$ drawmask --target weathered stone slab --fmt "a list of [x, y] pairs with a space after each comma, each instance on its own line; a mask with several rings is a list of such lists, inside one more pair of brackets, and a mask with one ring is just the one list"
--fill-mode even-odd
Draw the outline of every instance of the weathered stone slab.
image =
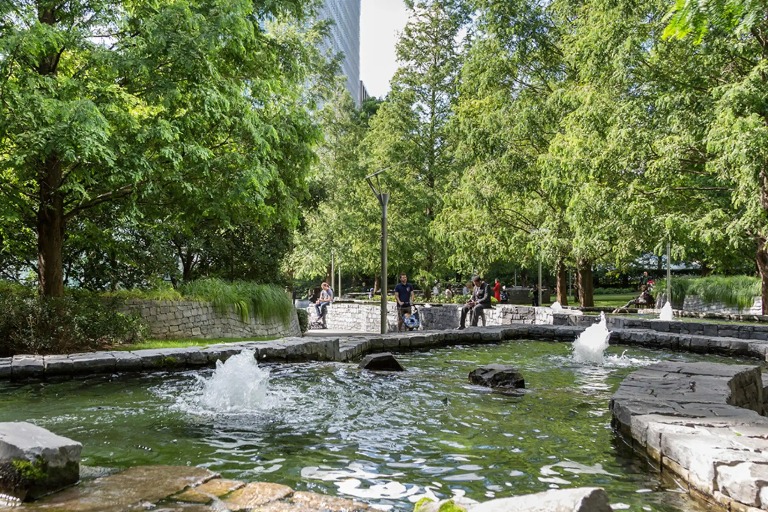
[[261, 507], [269, 503], [285, 499], [294, 492], [290, 487], [279, 484], [257, 482], [255, 483], [249, 483], [242, 487], [236, 490], [224, 500], [224, 504], [233, 512]]
[[35, 499], [73, 484], [79, 480], [79, 467], [82, 444], [55, 434], [41, 427], [25, 422], [12, 422], [0, 424], [0, 492], [21, 499]]
[[331, 512], [358, 512], [374, 510], [366, 504], [351, 500], [308, 492], [295, 492], [290, 498], [291, 502], [299, 507], [298, 510], [305, 510]]
[[656, 460], [687, 482], [690, 492], [702, 494], [731, 510], [747, 510], [751, 507], [761, 506], [764, 483], [768, 478], [768, 420], [757, 413], [764, 410], [761, 371], [757, 366], [666, 362], [653, 365], [634, 373], [623, 382], [610, 402], [615, 421]]
[[12, 368], [11, 364], [12, 362], [12, 358], [0, 358], [0, 378], [6, 379], [12, 377]]
[[763, 463], [745, 462], [732, 466], [718, 465], [716, 484], [721, 492], [739, 502], [750, 506], [762, 508], [764, 504], [762, 492], [768, 477], [768, 461]]
[[74, 364], [72, 368], [75, 373], [91, 373], [110, 372], [115, 370], [115, 359], [111, 352], [91, 352], [89, 353], [78, 353], [70, 354], [69, 358]]
[[17, 355], [12, 357], [11, 366], [11, 376], [13, 379], [35, 377], [41, 377], [44, 373], [45, 369], [43, 356], [35, 355]]
[[115, 371], [137, 371], [143, 369], [142, 358], [132, 352], [122, 351], [113, 351], [111, 353], [115, 360]]
[[602, 488], [576, 488], [574, 489], [560, 489], [522, 496], [492, 500], [484, 503], [475, 505], [469, 508], [468, 512], [612, 512], [607, 493]]
[[194, 503], [210, 503], [215, 498], [220, 498], [244, 486], [244, 482], [219, 478], [215, 478], [198, 486], [184, 491], [172, 497], [176, 501]]
[[202, 468], [181, 466], [143, 466], [129, 469], [123, 472], [90, 481], [83, 482], [78, 486], [68, 488], [61, 492], [41, 500], [30, 507], [31, 510], [49, 510], [73, 512], [118, 512], [146, 510], [145, 503], [156, 503], [189, 487], [197, 486], [217, 476], [214, 472]]

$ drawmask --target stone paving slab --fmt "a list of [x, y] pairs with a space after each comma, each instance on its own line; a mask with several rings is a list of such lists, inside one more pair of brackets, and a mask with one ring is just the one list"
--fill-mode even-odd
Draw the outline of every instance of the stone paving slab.
[[768, 510], [768, 491], [764, 490], [768, 477], [768, 420], [764, 415], [762, 372], [760, 367], [706, 363], [661, 362], [634, 372], [621, 384], [610, 403], [614, 426], [660, 465], [663, 473], [670, 472], [683, 480], [690, 493], [724, 510]]

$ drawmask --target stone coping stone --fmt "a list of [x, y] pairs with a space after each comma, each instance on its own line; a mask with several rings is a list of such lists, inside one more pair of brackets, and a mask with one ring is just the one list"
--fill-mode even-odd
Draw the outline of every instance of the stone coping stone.
[[[461, 331], [450, 330], [379, 334], [364, 334], [307, 338], [291, 337], [265, 342], [241, 342], [179, 348], [100, 352], [45, 356], [29, 355], [18, 355], [11, 358], [0, 358], [0, 378], [19, 380], [59, 375], [76, 375], [130, 371], [145, 371], [210, 366], [248, 349], [253, 350], [259, 361], [354, 361], [371, 352], [408, 350], [455, 345], [466, 345], [526, 339], [560, 342], [573, 342], [586, 326], [511, 324], [501, 326], [471, 327]], [[768, 341], [727, 338], [715, 338], [633, 329], [616, 329], [611, 331], [609, 342], [663, 349], [715, 352], [726, 355], [737, 355], [753, 357], [765, 360], [768, 355]]]
[[683, 480], [691, 494], [722, 510], [765, 510], [768, 506], [768, 488], [763, 487], [768, 478], [768, 418], [764, 417], [762, 370], [757, 366], [708, 363], [661, 362], [633, 372], [622, 383], [610, 401], [614, 425], [661, 467], [662, 473], [670, 473]]

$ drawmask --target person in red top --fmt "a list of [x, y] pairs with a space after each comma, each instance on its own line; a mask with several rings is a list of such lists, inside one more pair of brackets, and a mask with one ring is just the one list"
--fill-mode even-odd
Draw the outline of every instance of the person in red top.
[[497, 301], [497, 302], [501, 302], [501, 286], [500, 282], [498, 278], [495, 278], [495, 283], [493, 288], [493, 292], [494, 296]]

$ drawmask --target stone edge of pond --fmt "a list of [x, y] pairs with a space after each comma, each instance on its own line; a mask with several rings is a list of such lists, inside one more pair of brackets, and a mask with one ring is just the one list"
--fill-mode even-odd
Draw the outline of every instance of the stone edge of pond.
[[[364, 512], [378, 510], [375, 504], [370, 505], [357, 500], [303, 491], [296, 491], [285, 485], [266, 482], [245, 482], [223, 478], [207, 469], [191, 466], [137, 466], [124, 471], [90, 480], [81, 481], [79, 485], [70, 487], [33, 502], [7, 507], [0, 506], [0, 510], [16, 510], [23, 512], [50, 510], [65, 510], [69, 512], [113, 512], [143, 509], [174, 510], [194, 510], [200, 512], [226, 510], [236, 512], [258, 510], [309, 512]], [[552, 490], [535, 494], [504, 498], [478, 503], [463, 499], [457, 501], [451, 510], [466, 510], [470, 512], [510, 512], [541, 511], [544, 504], [546, 510], [567, 510], [577, 512], [611, 512], [608, 496], [602, 488], [583, 487], [579, 488]], [[420, 502], [415, 508], [421, 512], [437, 511], [447, 500], [440, 502]]]
[[610, 402], [613, 425], [637, 451], [644, 452], [656, 464], [662, 475], [669, 475], [693, 496], [723, 510], [742, 511], [767, 510], [768, 503], [768, 418], [764, 417], [765, 409], [761, 367], [757, 366], [705, 363], [662, 362], [635, 371], [623, 381]]
[[[218, 360], [224, 360], [245, 350], [253, 350], [257, 360], [266, 362], [353, 361], [373, 352], [415, 350], [452, 345], [491, 343], [523, 339], [568, 342], [574, 341], [587, 326], [536, 324], [514, 324], [512, 325], [471, 328], [464, 330], [417, 331], [405, 333], [372, 334], [320, 337], [292, 337], [266, 342], [238, 342], [196, 347], [94, 352], [57, 355], [18, 355], [8, 358], [0, 358], [0, 379], [21, 380], [65, 376], [73, 377], [100, 373], [140, 372], [214, 366]], [[768, 353], [768, 341], [627, 328], [611, 330], [610, 344], [636, 345], [656, 349], [748, 357], [766, 360]]]

